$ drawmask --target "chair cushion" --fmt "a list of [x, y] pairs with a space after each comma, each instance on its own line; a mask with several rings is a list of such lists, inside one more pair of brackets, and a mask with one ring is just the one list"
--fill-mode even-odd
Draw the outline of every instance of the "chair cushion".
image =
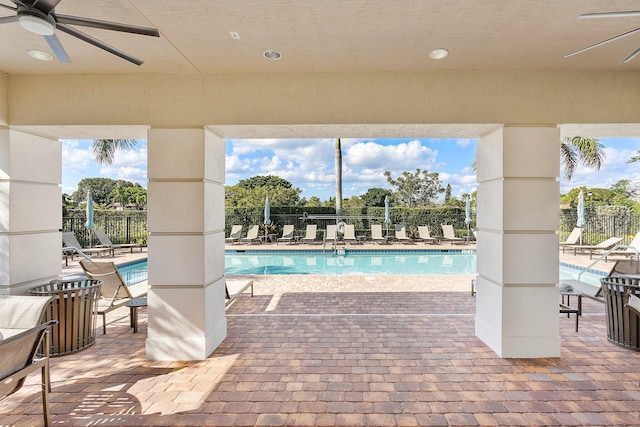
[[21, 296], [12, 295], [0, 297], [0, 328], [17, 329], [28, 329], [36, 326], [40, 324], [42, 319], [45, 308], [51, 299], [49, 296]]

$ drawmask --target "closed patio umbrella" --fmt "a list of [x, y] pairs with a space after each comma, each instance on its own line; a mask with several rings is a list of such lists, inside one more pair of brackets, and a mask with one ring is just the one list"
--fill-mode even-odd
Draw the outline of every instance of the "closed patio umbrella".
[[265, 235], [265, 240], [268, 234], [267, 230], [267, 226], [271, 224], [270, 213], [270, 203], [268, 195], [267, 194], [265, 201], [264, 215]]
[[391, 222], [390, 211], [390, 207], [389, 203], [388, 194], [385, 198], [384, 202], [385, 204], [385, 217], [384, 221], [386, 225], [387, 237], [388, 235], [388, 226]]
[[467, 196], [466, 200], [465, 211], [465, 222], [467, 225], [468, 230], [468, 234], [467, 239], [469, 239], [470, 235], [470, 225], [472, 221], [471, 212], [471, 198]]
[[95, 229], [94, 216], [94, 211], [93, 200], [90, 190], [87, 195], [86, 208], [86, 221], [85, 226], [88, 231], [89, 243], [90, 248], [91, 246], [91, 230]]
[[[582, 190], [580, 190], [580, 192], [578, 196], [577, 213], [577, 217], [576, 226], [580, 228], [584, 227], [586, 223], [585, 218], [585, 214], [584, 195]], [[580, 246], [582, 243], [582, 233], [580, 236]]]

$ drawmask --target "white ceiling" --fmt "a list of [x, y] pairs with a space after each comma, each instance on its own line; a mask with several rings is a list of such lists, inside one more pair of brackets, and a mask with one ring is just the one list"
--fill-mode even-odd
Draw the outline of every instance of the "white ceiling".
[[[88, 28], [78, 28], [145, 61], [141, 67], [136, 66], [59, 31], [58, 36], [72, 60], [69, 64], [36, 61], [27, 56], [27, 50], [36, 49], [51, 52], [44, 39], [21, 28], [17, 22], [0, 24], [0, 72], [12, 74], [113, 73], [201, 73], [393, 71], [494, 70], [534, 69], [539, 70], [640, 71], [640, 57], [621, 66], [619, 62], [640, 46], [640, 32], [570, 58], [562, 58], [565, 54], [640, 26], [640, 17], [624, 17], [601, 19], [576, 19], [581, 13], [640, 9], [639, 0], [321, 0], [194, 0], [187, 2], [160, 0], [62, 0], [55, 12], [158, 28], [161, 36], [157, 38]], [[440, 46], [450, 50], [449, 57], [438, 62], [428, 58], [429, 51]], [[268, 49], [278, 49], [283, 55], [280, 61], [265, 60], [261, 54]], [[233, 31], [238, 32], [242, 38], [236, 41], [229, 35]], [[10, 16], [12, 11], [0, 8], [0, 16]], [[9, 0], [0, 0], [2, 4], [13, 5]]]

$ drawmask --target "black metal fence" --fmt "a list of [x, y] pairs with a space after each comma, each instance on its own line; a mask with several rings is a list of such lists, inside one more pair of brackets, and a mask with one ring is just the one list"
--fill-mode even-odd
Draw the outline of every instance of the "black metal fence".
[[[603, 215], [591, 214], [587, 213], [585, 216], [585, 224], [582, 235], [582, 244], [595, 245], [610, 237], [619, 237], [623, 239], [620, 243], [627, 245], [631, 242], [636, 233], [640, 232], [640, 215], [630, 214]], [[560, 241], [564, 241], [576, 225], [577, 221], [577, 214], [575, 210], [570, 210], [567, 212], [561, 212], [560, 219]]]
[[[146, 245], [148, 236], [147, 225], [147, 215], [146, 211], [126, 211], [115, 214], [112, 212], [104, 213], [96, 212], [94, 216], [94, 222], [97, 229], [103, 230], [114, 244], [129, 243], [137, 243]], [[95, 245], [97, 240], [93, 234], [89, 235], [86, 225], [86, 217], [85, 215], [70, 217], [63, 217], [62, 231], [73, 231], [76, 236], [83, 247], [87, 247], [91, 244]]]

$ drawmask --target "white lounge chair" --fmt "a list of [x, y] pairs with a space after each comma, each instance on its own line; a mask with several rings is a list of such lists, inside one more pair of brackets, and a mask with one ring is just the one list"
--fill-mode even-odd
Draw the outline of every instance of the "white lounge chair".
[[616, 250], [609, 253], [605, 256], [605, 262], [608, 261], [608, 257], [613, 256], [633, 257], [637, 257], [640, 252], [640, 231], [634, 237], [626, 249]]
[[372, 224], [371, 227], [371, 240], [375, 243], [385, 244], [389, 242], [386, 236], [383, 236], [382, 231], [382, 226], [379, 224]]
[[443, 233], [443, 240], [449, 242], [453, 244], [466, 244], [466, 239], [457, 237], [455, 235], [453, 227], [451, 224], [441, 224], [442, 229]]
[[260, 230], [258, 225], [251, 225], [248, 230], [247, 235], [246, 237], [240, 239], [240, 242], [249, 244], [250, 243], [256, 242], [260, 243], [261, 241], [259, 237], [259, 230]]
[[287, 224], [283, 226], [282, 237], [278, 238], [276, 242], [276, 243], [281, 242], [286, 242], [291, 243], [295, 241], [294, 233], [295, 229], [294, 225], [291, 224]]
[[109, 256], [114, 256], [114, 249], [105, 247], [83, 248], [81, 244], [78, 241], [74, 233], [72, 232], [62, 232], [62, 242], [66, 250], [64, 251], [73, 258], [73, 253], [77, 253], [89, 257], [97, 254], [100, 258], [104, 255]]
[[570, 247], [578, 244], [580, 238], [582, 234], [582, 228], [578, 227], [575, 227], [564, 242], [560, 242], [560, 247], [562, 248], [562, 252], [564, 253], [566, 247]]
[[418, 229], [418, 233], [419, 237], [415, 240], [420, 241], [424, 241], [426, 245], [426, 243], [432, 243], [436, 244], [440, 242], [439, 241], [438, 239], [430, 236], [429, 226], [419, 226]]
[[575, 245], [571, 248], [574, 250], [574, 255], [577, 255], [578, 252], [583, 253], [589, 253], [591, 260], [593, 255], [593, 254], [602, 252], [612, 248], [622, 240], [622, 238], [616, 237], [611, 237], [595, 245]]
[[351, 244], [363, 244], [363, 242], [358, 239], [355, 234], [355, 228], [354, 224], [346, 224], [345, 227], [344, 232], [343, 239], [345, 243], [348, 242]]
[[325, 242], [337, 242], [338, 237], [337, 234], [337, 228], [336, 224], [328, 224], [326, 229], [325, 238]]
[[407, 236], [406, 232], [406, 228], [405, 226], [401, 224], [397, 224], [396, 226], [395, 224], [395, 239], [399, 242], [405, 244], [411, 244], [416, 242], [411, 238]]
[[99, 245], [96, 245], [96, 247], [102, 247], [114, 249], [129, 249], [132, 254], [134, 248], [140, 248], [140, 252], [143, 252], [142, 245], [134, 243], [128, 244], [114, 244], [107, 235], [105, 231], [96, 229], [95, 228], [94, 232], [100, 243]]
[[304, 237], [300, 240], [304, 243], [312, 243], [316, 242], [317, 229], [317, 225], [315, 224], [308, 224], [306, 227], [306, 233]]
[[239, 241], [241, 237], [242, 229], [242, 225], [232, 225], [230, 232], [229, 237], [225, 238], [225, 243], [231, 243], [233, 244]]

